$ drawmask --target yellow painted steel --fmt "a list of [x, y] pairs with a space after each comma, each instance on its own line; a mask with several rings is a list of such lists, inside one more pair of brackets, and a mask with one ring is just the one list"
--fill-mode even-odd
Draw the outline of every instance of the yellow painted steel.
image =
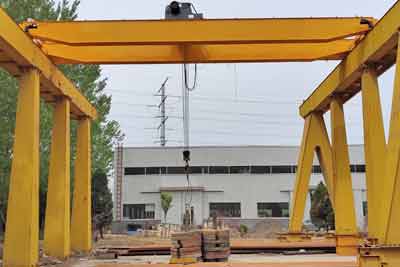
[[[361, 17], [353, 18], [278, 18], [256, 19], [213, 19], [191, 20], [161, 20], [87, 21], [37, 22], [37, 29], [32, 29], [28, 32], [33, 38], [71, 45], [154, 45], [168, 44], [172, 45], [181, 44], [224, 44], [277, 43], [292, 42], [296, 43], [313, 42], [327, 42], [363, 34], [369, 31], [369, 26], [361, 23]], [[373, 23], [376, 21], [372, 18], [365, 18]], [[22, 27], [27, 26], [23, 23]]]
[[132, 45], [116, 46], [70, 46], [61, 44], [45, 43], [42, 46], [43, 51], [57, 64], [144, 64], [199, 63], [245, 62], [290, 62], [324, 60], [336, 60], [343, 59], [348, 52], [355, 46], [355, 40], [340, 40], [326, 43], [308, 43], [294, 44], [290, 43], [274, 44], [245, 44], [223, 45], [190, 45], [186, 46], [168, 45], [163, 45], [137, 46]]
[[71, 225], [71, 249], [75, 251], [84, 252], [90, 252], [92, 243], [91, 210], [91, 135], [90, 131], [91, 123], [89, 118], [83, 118], [78, 121], [77, 140], [74, 185], [74, 189]]
[[362, 77], [362, 100], [364, 132], [364, 148], [366, 168], [367, 201], [368, 205], [368, 235], [370, 238], [374, 238], [382, 240], [382, 236], [379, 236], [379, 224], [384, 215], [380, 213], [384, 212], [383, 211], [380, 206], [382, 197], [382, 189], [385, 183], [384, 176], [386, 157], [386, 144], [379, 90], [376, 69], [372, 66], [365, 68]]
[[332, 149], [334, 186], [335, 212], [335, 228], [337, 240], [336, 253], [339, 255], [357, 255], [358, 251], [357, 249], [358, 244], [356, 220], [352, 182], [350, 171], [350, 164], [345, 125], [343, 106], [342, 100], [337, 96], [333, 98], [330, 107], [331, 113]]
[[361, 78], [363, 65], [369, 62], [380, 63], [380, 73], [394, 64], [394, 57], [390, 56], [397, 44], [397, 33], [400, 26], [400, 20], [398, 19], [400, 15], [400, 2], [398, 1], [393, 6], [366, 36], [332, 72], [328, 76], [317, 88], [300, 107], [300, 116], [305, 117], [310, 113], [317, 110], [324, 111], [329, 108], [330, 100], [331, 96], [336, 92], [349, 93], [350, 95], [347, 99], [361, 89], [357, 83]]
[[46, 214], [45, 219], [44, 246], [44, 252], [48, 255], [63, 259], [70, 255], [70, 101], [66, 98], [61, 98], [56, 102], [53, 117], [54, 121], [53, 125], [51, 151], [48, 185]]
[[[382, 218], [381, 231], [381, 235], [383, 238], [384, 244], [400, 244], [400, 232], [399, 228], [400, 224], [400, 172], [399, 168], [400, 164], [400, 47], [397, 50], [397, 59], [395, 76], [393, 93], [389, 135], [388, 141], [385, 170], [384, 185], [381, 192], [382, 204], [381, 208], [383, 212], [381, 214]], [[400, 255], [397, 256], [400, 262]]]
[[[388, 143], [385, 152], [382, 148], [383, 139], [378, 131], [378, 136], [374, 137], [369, 133], [370, 142], [377, 141], [381, 146], [376, 146], [374, 151], [366, 151], [367, 154], [377, 153], [376, 157], [381, 156], [385, 159], [374, 162], [374, 167], [379, 169], [381, 173], [379, 177], [375, 171], [376, 177], [372, 177], [378, 181], [373, 185], [378, 185], [379, 191], [374, 191], [374, 197], [378, 197], [381, 201], [375, 203], [377, 210], [373, 211], [378, 217], [377, 237], [371, 236], [376, 239], [374, 246], [366, 246], [360, 249], [360, 254], [359, 259], [360, 267], [379, 267], [383, 266], [396, 267], [400, 265], [400, 233], [399, 229], [400, 219], [400, 179], [399, 175], [400, 153], [400, 58], [400, 50], [398, 47], [397, 51], [396, 68], [393, 94]], [[375, 98], [375, 102], [370, 101], [366, 108], [371, 113], [380, 109], [378, 96], [373, 97], [378, 88], [375, 74], [370, 67], [363, 73], [363, 93], [366, 88], [371, 91], [369, 97]], [[376, 116], [372, 119], [380, 119], [381, 116]], [[376, 159], [370, 155], [370, 159]]]
[[[17, 71], [21, 67], [35, 67], [40, 71], [41, 77], [42, 90], [45, 90], [54, 96], [63, 95], [71, 99], [71, 112], [77, 116], [87, 116], [91, 118], [96, 118], [96, 110], [72, 83], [63, 74], [31, 39], [5, 12], [4, 10], [0, 8], [0, 48], [7, 56], [11, 58], [17, 67]], [[0, 63], [0, 67], [6, 67], [10, 65], [9, 63], [4, 65]]]
[[324, 121], [321, 113], [313, 113], [304, 119], [305, 121], [303, 134], [298, 161], [294, 193], [293, 194], [289, 226], [289, 233], [301, 233], [302, 231], [306, 199], [309, 190], [309, 184], [314, 156], [314, 152], [316, 152], [318, 157], [328, 190], [333, 206], [335, 205], [334, 195], [333, 178], [332, 153], [330, 144]]
[[19, 79], [19, 91], [17, 108], [15, 133], [13, 151], [13, 155], [8, 202], [6, 228], [4, 245], [3, 266], [8, 267], [27, 267], [36, 266], [38, 260], [39, 246], [39, 216], [39, 127], [40, 91], [40, 84], [39, 71], [31, 68], [23, 70], [22, 75]]

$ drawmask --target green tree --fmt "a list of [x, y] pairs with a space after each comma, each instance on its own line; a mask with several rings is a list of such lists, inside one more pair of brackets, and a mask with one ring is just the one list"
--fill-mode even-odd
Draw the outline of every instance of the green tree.
[[[72, 80], [75, 84], [96, 108], [98, 112], [98, 117], [92, 124], [92, 170], [98, 170], [108, 174], [112, 168], [113, 148], [116, 143], [121, 141], [123, 137], [118, 122], [108, 119], [112, 98], [104, 93], [107, 79], [101, 77], [101, 68], [97, 65], [65, 65], [59, 67], [68, 78]], [[0, 225], [4, 224], [7, 204], [8, 190], [12, 153], [18, 87], [17, 80], [4, 71], [0, 70], [0, 194]], [[30, 18], [37, 20], [73, 20], [77, 18], [77, 11], [80, 0], [62, 0], [57, 3], [53, 0], [0, 0], [0, 6], [18, 23]], [[52, 106], [42, 101], [40, 119], [40, 202], [40, 225], [43, 226], [46, 202], [48, 170], [52, 123]], [[75, 155], [76, 133], [76, 124], [74, 120], [71, 124], [71, 167], [72, 181], [71, 186], [73, 186], [73, 172]]]
[[108, 186], [108, 181], [106, 173], [100, 170], [95, 172], [92, 177], [92, 206], [93, 224], [96, 230], [98, 230], [102, 239], [103, 237], [104, 229], [111, 224], [113, 216], [112, 215], [113, 204], [112, 199], [112, 195], [110, 190]]
[[164, 215], [164, 223], [167, 223], [167, 214], [169, 210], [172, 206], [172, 202], [173, 198], [171, 194], [166, 192], [162, 192], [160, 198], [161, 196], [161, 205]]
[[328, 192], [326, 187], [321, 181], [311, 195], [311, 204], [310, 215], [312, 223], [319, 228], [324, 228], [327, 230], [334, 229], [334, 213], [331, 202], [329, 198]]

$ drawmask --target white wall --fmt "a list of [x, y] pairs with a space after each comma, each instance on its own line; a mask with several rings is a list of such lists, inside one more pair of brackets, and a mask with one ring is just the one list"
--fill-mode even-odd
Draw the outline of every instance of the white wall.
[[[218, 174], [216, 175], [191, 175], [191, 182], [193, 187], [204, 187], [204, 192], [192, 192], [192, 203], [195, 209], [195, 222], [199, 224], [205, 219], [209, 217], [209, 202], [240, 202], [242, 218], [251, 219], [257, 218], [257, 202], [289, 202], [290, 197], [288, 191], [293, 190], [295, 177], [295, 174], [269, 174], [265, 175], [237, 174]], [[149, 175], [145, 176], [139, 175], [129, 175], [125, 177], [123, 187], [123, 204], [141, 204], [154, 203], [156, 206], [156, 219], [163, 220], [163, 214], [160, 205], [160, 187], [166, 188], [171, 187], [186, 187], [186, 177], [182, 175]], [[362, 201], [365, 200], [365, 190], [364, 175], [359, 173], [353, 173], [353, 185], [357, 219], [359, 227], [363, 227]], [[185, 196], [186, 192], [172, 192], [173, 200], [172, 207], [168, 214], [167, 219], [169, 223], [181, 223], [185, 206]], [[310, 180], [310, 187], [316, 186], [322, 179], [321, 175], [313, 174]], [[304, 220], [309, 220], [310, 200], [308, 196]]]
[[[251, 219], [257, 218], [257, 202], [289, 202], [291, 193], [294, 187], [295, 174], [199, 174], [190, 176], [191, 186], [204, 188], [204, 192], [192, 192], [192, 204], [195, 208], [195, 221], [198, 225], [209, 216], [209, 202], [240, 202], [242, 218]], [[211, 166], [276, 165], [296, 165], [298, 147], [261, 147], [200, 147], [192, 149], [192, 166]], [[160, 205], [160, 188], [185, 187], [187, 184], [185, 175], [126, 175], [123, 180], [123, 204], [141, 204], [154, 203], [156, 207], [155, 218], [163, 221], [163, 216]], [[183, 166], [181, 152], [182, 148], [126, 148], [124, 152], [124, 167], [142, 167]], [[358, 224], [361, 228], [364, 223], [362, 211], [362, 202], [365, 198], [365, 173], [352, 173], [355, 203]], [[167, 218], [169, 223], [181, 223], [185, 204], [185, 192], [173, 192], [173, 202]], [[351, 164], [364, 164], [362, 146], [350, 146], [350, 153]], [[316, 186], [322, 179], [322, 174], [313, 174], [310, 179], [310, 188]], [[310, 201], [308, 197], [305, 213], [305, 220], [309, 220]]]

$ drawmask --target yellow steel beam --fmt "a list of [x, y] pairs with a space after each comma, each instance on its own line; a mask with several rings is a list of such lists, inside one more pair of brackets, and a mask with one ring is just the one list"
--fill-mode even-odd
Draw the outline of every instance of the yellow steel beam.
[[23, 32], [21, 28], [0, 8], [0, 49], [14, 62], [8, 67], [17, 66], [17, 69], [28, 67], [35, 67], [40, 71], [41, 77], [41, 89], [51, 93], [53, 95], [63, 95], [67, 97], [71, 100], [71, 112], [78, 116], [87, 116], [93, 118], [97, 117], [95, 109], [77, 89], [70, 80], [67, 79], [63, 74], [51, 61], [32, 40], [27, 34]]
[[[179, 44], [231, 44], [285, 42], [328, 42], [366, 33], [370, 29], [368, 25], [361, 23], [362, 18], [358, 17], [348, 18], [278, 18], [256, 19], [214, 19], [192, 20], [146, 20], [124, 21], [80, 21], [58, 22], [37, 22], [37, 29], [30, 29], [29, 33], [33, 38], [72, 45], [153, 45], [168, 44], [172, 45]], [[375, 20], [371, 18], [364, 18], [373, 24]], [[20, 26], [25, 27], [26, 23]]]
[[75, 251], [88, 253], [91, 249], [92, 241], [91, 199], [91, 123], [90, 119], [83, 118], [78, 121], [77, 138], [76, 150], [75, 171], [74, 190], [71, 223], [71, 249]]
[[385, 186], [384, 173], [386, 158], [386, 142], [380, 98], [377, 74], [375, 68], [371, 66], [366, 66], [363, 72], [361, 85], [362, 89], [361, 93], [362, 97], [363, 120], [364, 136], [364, 148], [366, 168], [367, 201], [368, 207], [368, 213], [367, 217], [368, 223], [368, 237], [380, 240], [382, 243], [382, 238], [379, 234], [380, 221], [382, 221], [383, 215], [380, 214], [384, 212], [380, 207], [382, 197], [382, 188]]
[[400, 233], [399, 229], [400, 221], [400, 171], [399, 167], [400, 163], [400, 85], [400, 49], [398, 46], [397, 51], [397, 57], [395, 77], [392, 101], [392, 105], [388, 143], [387, 148], [384, 182], [383, 187], [381, 187], [381, 194], [382, 204], [380, 207], [382, 211], [380, 214], [382, 217], [382, 221], [380, 229], [381, 231], [381, 238], [382, 236], [385, 244], [400, 244]]
[[365, 37], [341, 63], [337, 66], [300, 107], [300, 115], [305, 117], [310, 113], [317, 110], [324, 111], [328, 110], [331, 96], [338, 91], [349, 95], [345, 97], [345, 101], [360, 90], [360, 83], [363, 65], [367, 63], [374, 63], [378, 65], [378, 72], [381, 73], [394, 64], [395, 60], [395, 51], [394, 49], [397, 45], [397, 36], [400, 25], [400, 2], [396, 2], [393, 6]]
[[39, 131], [40, 85], [39, 72], [35, 69], [31, 68], [23, 71], [19, 81], [20, 83], [16, 116], [16, 123], [13, 150], [13, 155], [8, 202], [6, 228], [3, 259], [3, 266], [7, 267], [24, 266], [22, 267], [37, 266], [39, 251], [39, 160]]
[[343, 58], [355, 45], [354, 40], [340, 40], [327, 43], [318, 44], [314, 43], [306, 44], [247, 44], [225, 45], [192, 45], [183, 47], [174, 45], [142, 46], [70, 46], [59, 44], [43, 44], [42, 49], [57, 64], [152, 64], [175, 63], [211, 63], [234, 62], [274, 62], [328, 60], [338, 60]]
[[305, 120], [302, 140], [298, 161], [298, 168], [296, 174], [295, 186], [291, 208], [289, 227], [289, 233], [300, 233], [302, 230], [304, 213], [309, 184], [314, 156], [314, 152], [316, 152], [321, 166], [330, 197], [330, 198], [334, 207], [334, 194], [332, 157], [332, 153], [330, 144], [324, 121], [321, 113], [312, 113]]
[[357, 255], [358, 251], [358, 244], [356, 220], [351, 174], [350, 173], [350, 164], [348, 148], [344, 115], [342, 100], [338, 97], [335, 97], [331, 103], [331, 125], [333, 169], [334, 185], [335, 213], [335, 230], [337, 242], [336, 245], [336, 253], [339, 255]]
[[49, 170], [46, 213], [45, 220], [44, 245], [44, 252], [48, 255], [62, 259], [66, 258], [70, 253], [70, 134], [70, 101], [66, 98], [57, 99], [54, 110], [50, 164]]

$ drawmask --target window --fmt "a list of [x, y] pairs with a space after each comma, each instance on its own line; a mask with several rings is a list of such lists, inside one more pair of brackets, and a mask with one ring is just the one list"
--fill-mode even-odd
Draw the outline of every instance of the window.
[[239, 203], [210, 203], [210, 215], [211, 217], [214, 213], [215, 214], [219, 217], [235, 217], [240, 218], [241, 216], [241, 204]]
[[137, 168], [139, 167], [129, 167], [124, 169], [124, 174], [127, 175], [144, 175], [145, 173], [145, 168], [141, 167]]
[[261, 174], [270, 173], [270, 167], [268, 166], [251, 166], [250, 168], [250, 172], [253, 174]]
[[294, 168], [293, 170], [292, 166], [286, 165], [287, 166], [284, 165], [280, 166], [271, 166], [272, 171], [270, 172], [275, 173], [292, 173], [294, 172]]
[[250, 167], [248, 166], [232, 166], [228, 168], [230, 169], [230, 173], [249, 173], [250, 171]]
[[361, 164], [357, 165], [352, 165], [350, 166], [351, 170], [351, 172], [359, 172], [364, 173], [365, 171], [365, 165], [360, 165]]
[[183, 167], [167, 167], [167, 174], [185, 174], [185, 168]]
[[208, 167], [206, 166], [191, 166], [190, 169], [190, 173], [195, 174], [207, 174], [208, 172]]
[[314, 165], [312, 168], [312, 173], [322, 173], [322, 170], [320, 166], [318, 165]]
[[154, 219], [155, 217], [155, 204], [124, 204], [123, 207], [123, 216], [124, 218], [135, 219]]
[[362, 204], [363, 216], [367, 216], [368, 214], [368, 208], [367, 201], [363, 201]]
[[286, 202], [281, 202], [279, 203], [257, 203], [258, 218], [259, 217], [289, 217], [289, 204]]
[[209, 173], [212, 174], [228, 174], [229, 172], [229, 168], [226, 166], [210, 166], [209, 169]]
[[159, 175], [160, 173], [160, 167], [147, 167], [146, 170], [146, 175]]

